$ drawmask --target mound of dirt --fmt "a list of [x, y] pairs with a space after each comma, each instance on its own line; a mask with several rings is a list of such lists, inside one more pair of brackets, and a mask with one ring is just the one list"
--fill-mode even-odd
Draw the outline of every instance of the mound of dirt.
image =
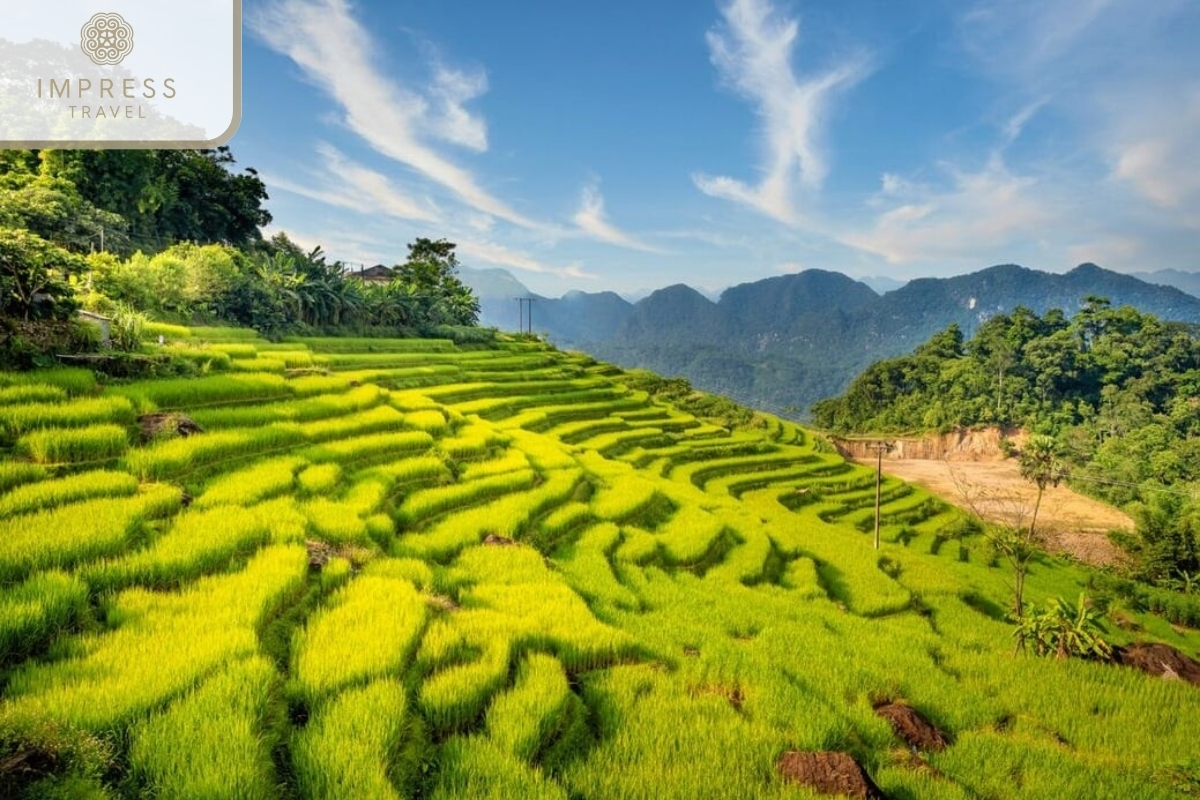
[[777, 769], [784, 780], [802, 784], [820, 793], [835, 796], [839, 795], [860, 800], [886, 800], [880, 789], [876, 786], [860, 765], [850, 755], [840, 752], [804, 752], [790, 751], [784, 753], [777, 763]]
[[945, 737], [933, 724], [917, 711], [906, 704], [899, 702], [890, 702], [875, 707], [875, 713], [889, 722], [896, 734], [912, 748], [919, 750], [936, 751], [944, 749], [947, 744]]
[[513, 546], [517, 544], [515, 541], [510, 538], [495, 534], [489, 534], [483, 539], [483, 544], [487, 546]]
[[16, 797], [22, 789], [37, 780], [53, 773], [58, 768], [58, 759], [55, 754], [34, 748], [29, 748], [0, 756], [0, 797]]
[[138, 420], [143, 443], [163, 438], [185, 437], [204, 432], [202, 428], [196, 422], [186, 415], [179, 413], [157, 413], [140, 416]]
[[1115, 648], [1114, 657], [1118, 663], [1141, 670], [1151, 675], [1172, 679], [1180, 679], [1200, 687], [1200, 662], [1165, 644], [1144, 642], [1140, 642], [1131, 645]]

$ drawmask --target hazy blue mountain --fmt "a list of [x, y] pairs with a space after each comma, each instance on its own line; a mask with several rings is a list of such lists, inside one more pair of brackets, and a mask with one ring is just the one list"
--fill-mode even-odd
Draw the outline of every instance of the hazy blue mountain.
[[867, 285], [878, 294], [882, 294], [902, 288], [908, 282], [905, 280], [900, 280], [886, 276], [871, 276], [858, 278], [858, 281]]
[[1175, 287], [1191, 295], [1200, 297], [1200, 272], [1195, 272], [1169, 269], [1150, 272], [1129, 273], [1133, 276], [1149, 283]]
[[[865, 283], [838, 273], [812, 269], [730, 287], [714, 302], [695, 289], [681, 284], [660, 289], [632, 304], [616, 294], [572, 292], [561, 298], [534, 297], [533, 328], [561, 346], [581, 349], [625, 367], [645, 367], [667, 375], [684, 375], [699, 388], [724, 393], [752, 406], [798, 416], [815, 401], [841, 392], [872, 361], [905, 353], [954, 322], [969, 336], [986, 319], [1024, 305], [1040, 314], [1057, 307], [1072, 315], [1090, 295], [1107, 297], [1116, 306], [1128, 304], [1161, 318], [1200, 324], [1200, 299], [1173, 287], [1156, 285], [1086, 263], [1065, 274], [1046, 273], [1014, 265], [1000, 265], [957, 277], [917, 279], [881, 295]], [[518, 292], [493, 270], [486, 270], [491, 298], [481, 295], [487, 324], [516, 329]], [[464, 281], [477, 288], [474, 275], [464, 274]]]

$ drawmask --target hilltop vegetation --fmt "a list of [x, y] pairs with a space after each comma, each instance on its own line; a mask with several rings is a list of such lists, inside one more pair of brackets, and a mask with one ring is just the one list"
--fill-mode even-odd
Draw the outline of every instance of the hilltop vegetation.
[[1200, 477], [1200, 346], [1194, 326], [1165, 322], [1127, 306], [1115, 308], [1104, 298], [1092, 297], [1072, 319], [1055, 309], [1040, 316], [1025, 308], [989, 319], [968, 342], [956, 325], [948, 328], [906, 356], [878, 362], [862, 373], [842, 396], [815, 403], [811, 412], [817, 425], [831, 431], [888, 432], [934, 431], [985, 425], [1019, 426], [1054, 437], [1078, 488], [1129, 510], [1138, 522], [1139, 541], [1127, 542], [1140, 556], [1138, 575], [1166, 586], [1191, 587], [1200, 568], [1200, 509], [1195, 500]]
[[[1095, 798], [1160, 800], [1191, 796], [1199, 779], [1200, 688], [1099, 661], [1014, 655], [1007, 613], [1012, 573], [957, 512], [912, 486], [882, 482], [882, 549], [871, 548], [875, 473], [845, 462], [820, 439], [791, 423], [692, 392], [689, 387], [518, 340], [479, 350], [437, 340], [292, 338], [272, 344], [245, 330], [159, 328], [172, 348], [205, 361], [203, 377], [112, 382], [76, 368], [0, 375], [0, 795], [19, 798], [558, 798], [813, 798], [778, 775], [785, 751], [844, 751], [856, 757], [888, 799]], [[1144, 636], [1196, 653], [1200, 636], [1095, 589], [1093, 572], [1039, 555], [1030, 566], [1025, 599], [1032, 604], [1089, 591], [1092, 615], [1109, 614], [1104, 637], [1116, 646]], [[915, 708], [942, 731], [910, 747], [888, 720]]]
[[23, 367], [46, 362], [56, 354], [96, 351], [99, 343], [73, 320], [80, 307], [115, 318], [118, 348], [135, 349], [143, 321], [247, 326], [273, 338], [288, 333], [359, 335], [479, 337], [479, 331], [454, 331], [478, 324], [478, 300], [458, 278], [454, 243], [419, 237], [385, 283], [366, 282], [345, 274], [341, 263], [328, 261], [319, 248], [306, 252], [281, 234], [265, 242], [259, 227], [271, 222], [265, 187], [253, 169], [233, 173], [234, 158], [226, 147], [213, 151], [0, 151], [0, 365]]

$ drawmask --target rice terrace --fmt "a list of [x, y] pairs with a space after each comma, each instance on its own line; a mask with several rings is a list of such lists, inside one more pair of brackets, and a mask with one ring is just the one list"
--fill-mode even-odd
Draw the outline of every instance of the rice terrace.
[[[993, 798], [1175, 798], [1200, 796], [1200, 693], [1178, 662], [1153, 675], [1121, 664], [1013, 652], [1012, 571], [958, 509], [894, 478], [881, 483], [881, 549], [873, 549], [875, 471], [846, 462], [820, 435], [760, 412], [727, 423], [709, 414], [699, 394], [664, 401], [661, 380], [515, 336], [475, 347], [445, 340], [297, 338], [271, 343], [246, 330], [151, 325], [145, 333], [208, 365], [203, 376], [100, 383], [91, 370], [69, 367], [0, 375], [0, 668], [0, 796], [19, 798], [559, 798], [804, 798], [839, 792], [846, 796], [950, 800]], [[1194, 656], [1200, 632], [1115, 599], [1107, 607], [1106, 637], [1118, 648], [1136, 640], [1157, 641]], [[1040, 553], [1028, 572], [1027, 603], [1095, 594], [1097, 571]]]

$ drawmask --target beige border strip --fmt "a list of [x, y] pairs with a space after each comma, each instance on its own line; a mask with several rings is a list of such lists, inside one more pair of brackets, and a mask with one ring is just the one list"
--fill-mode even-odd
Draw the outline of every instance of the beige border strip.
[[114, 149], [213, 149], [229, 142], [240, 126], [242, 115], [242, 70], [243, 64], [242, 41], [242, 0], [233, 0], [233, 79], [232, 83], [233, 115], [230, 126], [219, 136], [211, 140], [72, 140], [0, 141], [0, 145], [5, 149], [89, 149], [93, 150]]

